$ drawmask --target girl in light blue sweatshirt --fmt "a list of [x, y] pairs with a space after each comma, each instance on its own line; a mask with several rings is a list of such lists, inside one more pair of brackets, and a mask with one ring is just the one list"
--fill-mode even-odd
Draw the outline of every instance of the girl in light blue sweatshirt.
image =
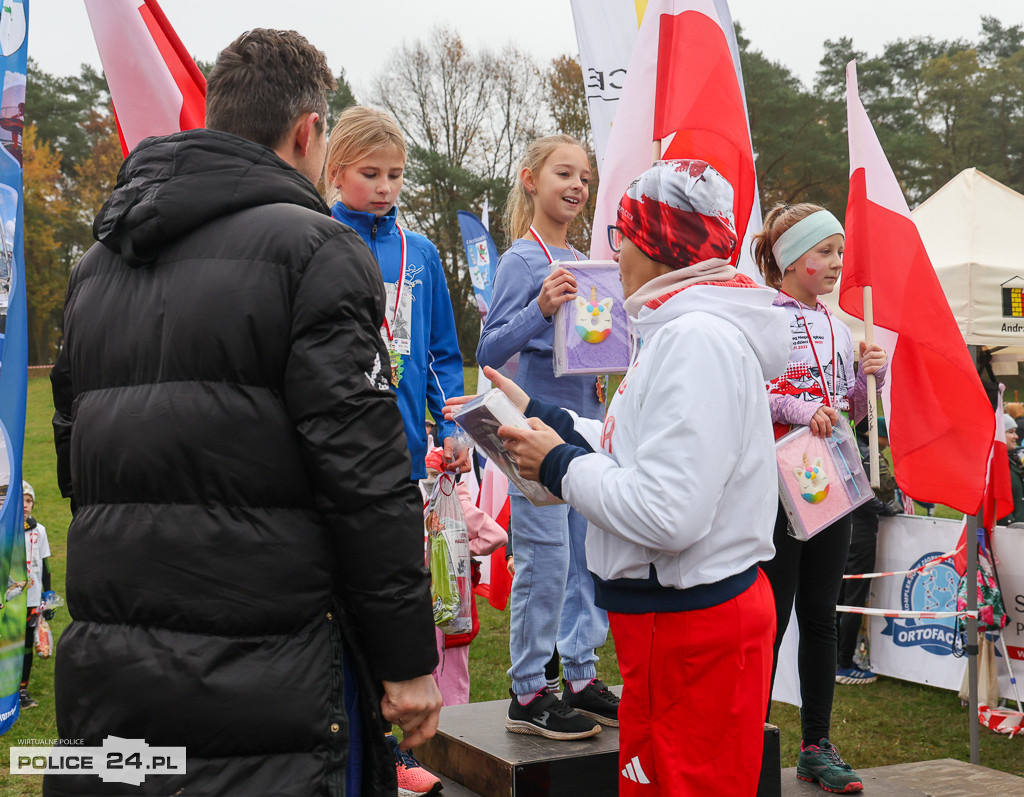
[[[596, 649], [607, 640], [607, 614], [595, 606], [593, 580], [586, 566], [585, 547], [586, 519], [565, 505], [535, 507], [510, 485], [511, 521], [516, 541], [515, 572], [510, 599], [510, 641], [512, 696], [506, 726], [507, 730], [559, 739], [583, 738], [600, 732], [601, 725], [617, 726], [618, 700], [596, 676]], [[583, 208], [589, 196], [590, 162], [584, 149], [570, 136], [556, 135], [535, 140], [528, 149], [506, 206], [505, 225], [513, 244], [501, 257], [494, 278], [493, 298], [477, 350], [479, 365], [503, 369], [530, 395], [590, 418], [604, 417], [594, 376], [554, 376], [552, 358], [554, 315], [560, 305], [576, 298], [576, 282], [570, 271], [549, 268], [553, 262], [587, 259], [567, 242], [567, 227]], [[562, 658], [565, 687], [561, 700], [546, 686], [545, 667], [556, 645]]]

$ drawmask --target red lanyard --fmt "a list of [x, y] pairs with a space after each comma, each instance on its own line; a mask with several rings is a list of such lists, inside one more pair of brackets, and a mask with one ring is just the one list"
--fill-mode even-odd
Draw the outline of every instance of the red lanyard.
[[[530, 226], [529, 230], [541, 247], [545, 254], [550, 264], [554, 262], [551, 254], [548, 248], [538, 233], [533, 226]], [[566, 239], [566, 246], [572, 253], [577, 263], [580, 259], [576, 251]]]
[[396, 288], [395, 306], [389, 323], [387, 316], [383, 319], [383, 326], [389, 343], [393, 343], [394, 339], [394, 326], [397, 319], [404, 287], [407, 259], [407, 249], [405, 233], [400, 226], [396, 223], [396, 228], [400, 236], [401, 246], [401, 260], [400, 271]]
[[838, 366], [835, 360], [835, 338], [830, 313], [826, 307], [822, 305], [830, 330], [830, 336], [832, 349], [831, 360], [833, 370], [832, 387], [832, 392], [830, 397], [825, 376], [825, 372], [822, 368], [811, 333], [805, 317], [801, 314], [798, 318], [803, 324], [813, 356], [821, 378], [821, 384], [827, 406], [833, 407], [836, 399], [836, 371]]

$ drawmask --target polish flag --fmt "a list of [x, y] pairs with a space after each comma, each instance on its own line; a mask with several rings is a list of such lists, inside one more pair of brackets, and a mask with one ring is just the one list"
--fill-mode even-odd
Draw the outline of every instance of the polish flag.
[[123, 154], [127, 156], [143, 138], [204, 127], [206, 81], [155, 0], [84, 0], [113, 102]]
[[[978, 530], [979, 542], [983, 538], [985, 530], [992, 532], [998, 519], [1004, 517], [1013, 511], [1014, 504], [1009, 472], [1009, 455], [1004, 427], [1004, 413], [1001, 389], [1000, 391], [995, 412], [995, 434], [989, 459], [983, 503], [983, 521]], [[967, 556], [966, 549], [967, 527], [966, 517], [958, 544], [958, 552], [952, 562], [954, 567], [961, 576], [965, 574]]]
[[[734, 188], [734, 214], [737, 233], [745, 240], [749, 221], [761, 226], [753, 155], [736, 47], [727, 5], [721, 0], [649, 0], [632, 51], [600, 169], [600, 186], [595, 213], [591, 258], [611, 259], [606, 231], [609, 224], [615, 224], [618, 202], [631, 182], [652, 165], [653, 142], [660, 142], [662, 159], [696, 158], [709, 162]], [[740, 246], [732, 259], [735, 264], [744, 248]], [[591, 8], [590, 2], [577, 7]]]
[[846, 221], [846, 243], [840, 305], [848, 314], [864, 319], [862, 287], [872, 286], [876, 340], [889, 355], [888, 380], [882, 392], [896, 479], [902, 491], [920, 501], [941, 503], [968, 514], [976, 514], [982, 502], [993, 439], [993, 411], [912, 218], [899, 185], [879, 143], [858, 93], [855, 61], [847, 65], [847, 95], [851, 172]]

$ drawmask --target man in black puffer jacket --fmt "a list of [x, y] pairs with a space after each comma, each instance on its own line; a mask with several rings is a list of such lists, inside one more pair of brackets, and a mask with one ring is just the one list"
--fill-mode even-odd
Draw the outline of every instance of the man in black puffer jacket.
[[95, 244], [72, 272], [65, 311], [65, 345], [52, 373], [59, 483], [75, 514], [68, 535], [67, 605], [74, 619], [59, 641], [55, 671], [59, 736], [99, 747], [108, 735], [187, 749], [187, 774], [148, 776], [141, 787], [104, 783], [95, 775], [47, 777], [45, 794], [334, 795], [395, 794], [395, 762], [380, 733], [380, 714], [402, 726], [410, 746], [433, 734], [441, 701], [430, 675], [437, 659], [423, 543], [421, 510], [380, 330], [386, 297], [375, 260], [357, 234], [334, 220], [314, 187], [324, 163], [326, 94], [335, 84], [322, 54], [295, 32], [253, 30], [222, 51], [208, 83], [206, 128], [143, 141], [124, 163], [115, 189], [94, 222]]

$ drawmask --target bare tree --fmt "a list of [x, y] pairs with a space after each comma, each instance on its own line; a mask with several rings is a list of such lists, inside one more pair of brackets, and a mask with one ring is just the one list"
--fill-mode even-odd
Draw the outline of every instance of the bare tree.
[[[372, 101], [395, 115], [407, 139], [409, 156], [401, 204], [403, 215], [411, 220], [411, 226], [429, 237], [438, 248], [447, 276], [463, 354], [474, 352], [479, 329], [479, 318], [463, 253], [457, 219], [457, 210], [477, 210], [486, 195], [496, 209], [503, 203], [520, 156], [529, 140], [551, 126], [543, 99], [546, 87], [540, 71], [531, 57], [509, 45], [498, 54], [488, 51], [471, 52], [456, 32], [443, 28], [433, 30], [427, 39], [401, 45], [373, 84]], [[497, 234], [498, 246], [507, 243]]]

